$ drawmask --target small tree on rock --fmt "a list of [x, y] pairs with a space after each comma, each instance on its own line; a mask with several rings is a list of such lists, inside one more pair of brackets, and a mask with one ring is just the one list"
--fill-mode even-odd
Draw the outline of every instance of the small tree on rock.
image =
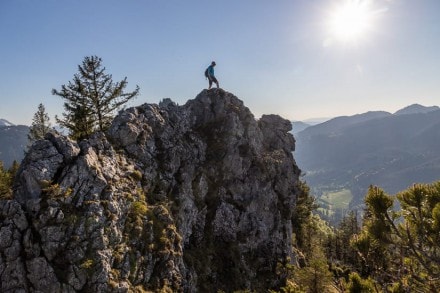
[[29, 131], [28, 138], [30, 142], [31, 143], [37, 140], [42, 139], [44, 138], [46, 134], [52, 130], [50, 120], [48, 114], [46, 113], [44, 105], [41, 102], [38, 107], [38, 110], [34, 115]]
[[105, 67], [102, 66], [102, 59], [96, 56], [84, 57], [82, 64], [78, 66], [79, 73], [75, 74], [73, 80], [66, 85], [62, 85], [60, 92], [55, 89], [51, 90], [53, 94], [59, 96], [65, 100], [64, 107], [65, 111], [62, 119], [56, 118], [58, 123], [62, 126], [70, 130], [70, 134], [72, 138], [77, 139], [88, 138], [95, 130], [104, 131], [108, 129], [116, 111], [123, 105], [139, 94], [139, 86], [132, 92], [125, 93], [124, 90], [127, 85], [127, 80], [126, 76], [121, 82], [113, 82], [111, 75], [105, 73]]

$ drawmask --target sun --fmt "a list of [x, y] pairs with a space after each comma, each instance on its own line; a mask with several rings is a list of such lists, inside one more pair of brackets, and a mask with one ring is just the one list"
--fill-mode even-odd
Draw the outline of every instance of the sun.
[[330, 13], [327, 25], [331, 38], [346, 43], [358, 42], [368, 34], [372, 28], [377, 11], [374, 11], [371, 5], [371, 0], [344, 0], [343, 2], [339, 2], [338, 6]]

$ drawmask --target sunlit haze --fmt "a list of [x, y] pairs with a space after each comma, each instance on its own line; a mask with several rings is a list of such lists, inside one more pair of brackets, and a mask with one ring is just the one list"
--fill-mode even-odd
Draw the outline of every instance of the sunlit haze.
[[374, 22], [378, 13], [371, 8], [372, 1], [368, 0], [346, 0], [338, 4], [330, 14], [329, 19], [329, 29], [332, 36], [338, 40], [345, 42], [354, 42], [366, 36], [375, 24]]
[[84, 57], [94, 55], [101, 57], [108, 72], [116, 82], [127, 77], [129, 91], [140, 85], [140, 95], [127, 106], [158, 102], [164, 98], [170, 98], [179, 104], [183, 104], [209, 86], [203, 73], [212, 60], [217, 62], [215, 72], [221, 87], [239, 97], [258, 118], [263, 114], [278, 114], [290, 120], [304, 120], [308, 118], [350, 115], [375, 110], [394, 111], [414, 103], [430, 106], [440, 104], [440, 59], [437, 54], [440, 50], [440, 1], [436, 0], [280, 0], [274, 1], [252, 0], [227, 0], [219, 2], [196, 0], [143, 1], [89, 0], [64, 1], [60, 0], [1, 0], [0, 5], [0, 34], [2, 39], [0, 49], [0, 117], [16, 124], [30, 124], [39, 103], [43, 103], [51, 119], [63, 112], [63, 100], [51, 94], [51, 90], [71, 81]]

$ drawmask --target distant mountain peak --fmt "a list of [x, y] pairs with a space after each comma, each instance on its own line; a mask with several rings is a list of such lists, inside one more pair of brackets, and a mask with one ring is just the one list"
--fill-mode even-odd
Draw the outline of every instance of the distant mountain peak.
[[413, 114], [426, 113], [438, 110], [440, 109], [438, 106], [434, 106], [428, 107], [418, 104], [412, 104], [395, 112], [394, 115], [404, 115]]
[[295, 134], [296, 134], [311, 126], [311, 124], [308, 124], [301, 121], [293, 121], [292, 124], [292, 133]]
[[1, 119], [0, 117], [0, 127], [4, 127], [13, 126], [15, 125], [10, 122], [4, 119]]

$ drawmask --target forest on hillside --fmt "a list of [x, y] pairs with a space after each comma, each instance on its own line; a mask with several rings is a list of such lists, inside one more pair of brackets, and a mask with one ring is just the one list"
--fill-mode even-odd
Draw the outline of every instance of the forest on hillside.
[[309, 127], [295, 135], [296, 141], [295, 159], [304, 173], [304, 177], [314, 194], [319, 200], [320, 207], [319, 211], [321, 216], [334, 224], [339, 222], [348, 210], [357, 210], [361, 213], [364, 206], [363, 200], [368, 189], [371, 184], [380, 186], [386, 193], [395, 194], [409, 187], [414, 183], [429, 183], [439, 180], [440, 160], [438, 149], [440, 148], [440, 111], [438, 107], [427, 107], [419, 105], [411, 105], [392, 114], [384, 111], [377, 111], [354, 115], [337, 117], [320, 124]]
[[386, 194], [380, 187], [371, 185], [364, 199], [366, 208], [361, 222], [354, 212], [348, 214], [337, 227], [331, 227], [312, 212], [317, 208], [307, 186], [303, 185], [303, 194], [296, 207], [298, 218], [294, 247], [303, 258], [299, 260], [299, 266], [290, 268], [290, 277], [287, 285], [281, 292], [426, 292], [436, 292], [440, 286], [440, 181], [432, 184], [416, 184], [394, 196]]

